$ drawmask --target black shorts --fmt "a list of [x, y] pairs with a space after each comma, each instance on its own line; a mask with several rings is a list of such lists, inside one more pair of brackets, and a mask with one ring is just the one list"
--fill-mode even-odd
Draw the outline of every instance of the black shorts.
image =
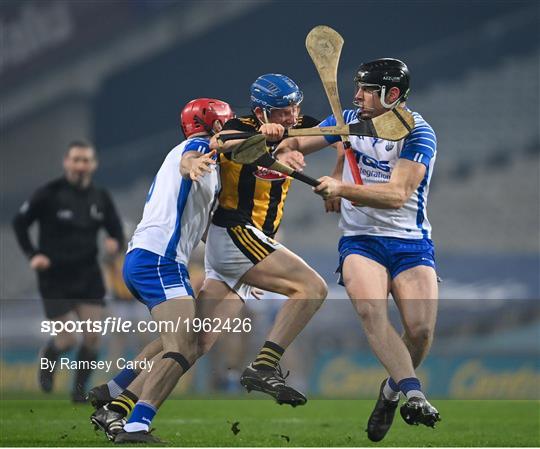
[[39, 272], [38, 279], [39, 290], [42, 298], [46, 318], [53, 319], [72, 311], [76, 305], [81, 303], [105, 306], [104, 298], [105, 294], [105, 288], [100, 268], [97, 264], [87, 264], [80, 266], [65, 268], [52, 268], [43, 272]]

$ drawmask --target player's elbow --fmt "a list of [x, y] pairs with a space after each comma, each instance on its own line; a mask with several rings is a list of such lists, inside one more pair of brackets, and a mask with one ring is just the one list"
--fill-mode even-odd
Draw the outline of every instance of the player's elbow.
[[17, 233], [24, 229], [24, 219], [22, 215], [23, 214], [17, 213], [13, 218], [11, 223], [12, 225], [12, 229], [13, 229], [15, 233]]
[[395, 189], [392, 193], [388, 200], [388, 209], [398, 209], [402, 208], [409, 199], [410, 195], [405, 189]]

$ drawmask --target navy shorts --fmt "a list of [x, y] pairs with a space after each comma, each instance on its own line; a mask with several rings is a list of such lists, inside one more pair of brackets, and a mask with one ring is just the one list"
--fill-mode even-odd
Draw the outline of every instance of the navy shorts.
[[126, 285], [133, 295], [141, 302], [147, 306], [150, 310], [157, 305], [169, 299], [187, 296], [194, 297], [194, 293], [190, 283], [189, 276], [187, 269], [184, 264], [179, 263], [172, 259], [160, 256], [144, 249], [137, 248], [126, 254], [123, 269], [123, 275]]
[[81, 264], [77, 263], [70, 266], [53, 266], [47, 270], [38, 272], [38, 282], [40, 294], [41, 294], [46, 317], [50, 319], [55, 319], [72, 311], [80, 304], [89, 304], [104, 307], [105, 288], [100, 268], [97, 262]]
[[342, 271], [343, 263], [346, 257], [351, 254], [357, 254], [373, 260], [386, 267], [392, 279], [398, 276], [401, 272], [419, 265], [424, 265], [436, 269], [434, 249], [433, 242], [429, 239], [407, 239], [391, 237], [384, 237], [363, 235], [361, 236], [344, 236], [340, 239], [338, 248], [340, 256], [338, 269], [335, 271], [340, 274], [338, 283], [343, 286]]

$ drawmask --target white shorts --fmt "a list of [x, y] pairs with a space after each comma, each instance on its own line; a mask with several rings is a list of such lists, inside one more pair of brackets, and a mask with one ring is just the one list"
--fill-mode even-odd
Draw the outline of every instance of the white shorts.
[[255, 265], [276, 250], [284, 246], [267, 236], [260, 230], [250, 225], [239, 225], [227, 228], [210, 224], [206, 241], [205, 256], [205, 265], [206, 277], [224, 282], [242, 298], [246, 299], [251, 296], [251, 286], [239, 282], [242, 276]]

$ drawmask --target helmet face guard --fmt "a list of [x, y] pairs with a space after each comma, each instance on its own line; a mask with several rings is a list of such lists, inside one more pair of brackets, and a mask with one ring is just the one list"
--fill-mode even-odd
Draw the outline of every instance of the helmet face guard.
[[[408, 68], [403, 62], [396, 59], [385, 58], [361, 64], [354, 79], [355, 87], [355, 94], [361, 88], [371, 92], [380, 92], [380, 100], [382, 105], [387, 109], [391, 109], [397, 106], [400, 102], [405, 101], [409, 93], [409, 87], [410, 77]], [[385, 96], [392, 87], [397, 87], [400, 92], [400, 96], [393, 103], [387, 103]]]
[[185, 136], [187, 138], [194, 134], [203, 132], [212, 135], [215, 122], [218, 121], [223, 125], [229, 119], [234, 118], [235, 114], [229, 104], [218, 99], [204, 98], [200, 98], [191, 101], [185, 106], [181, 113], [181, 126]]

